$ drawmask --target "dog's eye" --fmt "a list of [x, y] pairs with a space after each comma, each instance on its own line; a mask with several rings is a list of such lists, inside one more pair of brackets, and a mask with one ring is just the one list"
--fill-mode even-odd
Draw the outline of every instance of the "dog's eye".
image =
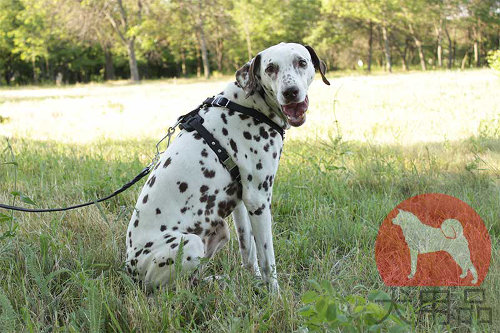
[[271, 75], [277, 72], [278, 72], [278, 67], [272, 64], [270, 64], [266, 67], [265, 72], [269, 75]]
[[307, 67], [307, 62], [305, 60], [301, 59], [298, 63], [299, 67], [303, 68]]

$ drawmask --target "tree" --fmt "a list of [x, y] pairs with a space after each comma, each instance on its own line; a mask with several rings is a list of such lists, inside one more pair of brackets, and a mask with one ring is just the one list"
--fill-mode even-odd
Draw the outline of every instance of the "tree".
[[139, 82], [140, 78], [137, 64], [136, 51], [135, 49], [136, 45], [137, 32], [143, 19], [143, 12], [145, 8], [147, 0], [85, 0], [88, 4], [92, 6], [102, 13], [106, 19], [111, 25], [126, 49], [128, 54], [131, 79], [134, 82]]

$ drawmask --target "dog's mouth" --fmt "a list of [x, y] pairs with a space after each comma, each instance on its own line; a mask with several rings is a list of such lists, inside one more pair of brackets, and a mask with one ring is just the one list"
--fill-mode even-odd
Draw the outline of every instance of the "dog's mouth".
[[301, 126], [305, 122], [306, 116], [305, 114], [308, 108], [309, 100], [307, 94], [304, 101], [299, 103], [291, 103], [281, 106], [283, 113], [285, 114], [290, 125], [296, 127]]

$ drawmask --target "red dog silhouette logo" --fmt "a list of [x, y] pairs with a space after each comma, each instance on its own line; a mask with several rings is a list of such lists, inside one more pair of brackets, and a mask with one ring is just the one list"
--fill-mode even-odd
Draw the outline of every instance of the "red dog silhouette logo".
[[375, 254], [378, 270], [385, 284], [389, 286], [478, 286], [482, 283], [488, 272], [491, 254], [491, 241], [487, 230], [479, 215], [468, 205], [459, 199], [447, 195], [433, 193], [415, 196], [402, 202], [388, 214], [380, 227], [375, 246]]

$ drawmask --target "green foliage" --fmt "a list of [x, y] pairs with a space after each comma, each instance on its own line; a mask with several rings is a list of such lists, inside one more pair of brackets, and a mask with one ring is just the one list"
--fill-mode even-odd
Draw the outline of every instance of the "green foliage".
[[[344, 0], [251, 0], [207, 0], [197, 1], [175, 0], [170, 1], [158, 0], [139, 1], [133, 0], [109, 1], [99, 0], [69, 1], [57, 0], [2, 0], [0, 4], [0, 83], [19, 84], [30, 82], [54, 82], [59, 72], [63, 75], [63, 82], [104, 81], [104, 69], [107, 59], [117, 78], [128, 78], [131, 73], [128, 60], [133, 50], [143, 79], [201, 74], [205, 65], [221, 74], [231, 74], [262, 49], [283, 41], [311, 44], [331, 68], [357, 68], [358, 60], [368, 61], [370, 39], [372, 43], [370, 60], [382, 68], [385, 61], [382, 27], [388, 33], [388, 50], [395, 65], [404, 58], [408, 66], [418, 64], [420, 53], [416, 55], [417, 39], [423, 45], [421, 54], [429, 68], [437, 66], [437, 44], [441, 43], [442, 59], [446, 61], [448, 54], [453, 55], [448, 67], [457, 66], [467, 53], [463, 66], [484, 66], [487, 51], [497, 47], [500, 12], [499, 2], [494, 0], [476, 1], [449, 0], [445, 1], [421, 0], [348, 1]], [[202, 63], [201, 30], [205, 35], [208, 63]], [[470, 51], [475, 40], [480, 43], [478, 59], [473, 59]]]
[[500, 50], [495, 50], [497, 51], [490, 51], [488, 54], [488, 58], [487, 58], [489, 66], [493, 69], [499, 72], [500, 72]]
[[[312, 331], [334, 330], [339, 329], [343, 332], [379, 332], [382, 330], [390, 332], [406, 332], [410, 330], [409, 326], [402, 320], [393, 314], [389, 314], [391, 297], [382, 291], [371, 291], [367, 298], [357, 295], [342, 296], [335, 292], [331, 284], [328, 280], [323, 280], [321, 284], [313, 280], [308, 281], [313, 288], [302, 295], [301, 300], [306, 305], [299, 310], [299, 314], [306, 319], [306, 326]], [[375, 301], [383, 301], [384, 306], [375, 303]]]

